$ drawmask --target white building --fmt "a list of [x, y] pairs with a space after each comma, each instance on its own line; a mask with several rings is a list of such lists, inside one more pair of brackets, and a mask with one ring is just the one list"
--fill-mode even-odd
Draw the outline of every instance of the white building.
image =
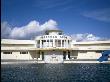
[[86, 61], [90, 60], [95, 61], [102, 55], [101, 52], [105, 50], [110, 50], [110, 41], [100, 41], [82, 42], [77, 42], [70, 37], [71, 36], [64, 35], [62, 31], [60, 30], [49, 30], [44, 33], [46, 34], [42, 36], [38, 36], [33, 40], [21, 40], [5, 39], [1, 39], [1, 59], [4, 60], [35, 60], [39, 62], [50, 63], [59, 63], [77, 61]]

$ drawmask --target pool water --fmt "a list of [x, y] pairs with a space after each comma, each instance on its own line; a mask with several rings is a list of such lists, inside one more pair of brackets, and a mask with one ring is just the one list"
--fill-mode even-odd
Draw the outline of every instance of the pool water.
[[110, 82], [110, 64], [80, 64], [76, 63], [78, 64], [7, 64], [1, 65], [1, 82]]

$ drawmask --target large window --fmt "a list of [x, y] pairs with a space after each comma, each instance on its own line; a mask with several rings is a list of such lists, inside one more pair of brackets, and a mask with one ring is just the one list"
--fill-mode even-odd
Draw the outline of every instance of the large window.
[[44, 60], [44, 52], [42, 52], [42, 60]]
[[62, 47], [64, 47], [64, 40], [62, 40]]
[[12, 54], [12, 52], [3, 52], [3, 54]]
[[70, 52], [68, 50], [68, 57], [70, 60]]
[[58, 47], [61, 47], [61, 40], [58, 40]]
[[63, 51], [63, 59], [66, 59], [66, 51]]

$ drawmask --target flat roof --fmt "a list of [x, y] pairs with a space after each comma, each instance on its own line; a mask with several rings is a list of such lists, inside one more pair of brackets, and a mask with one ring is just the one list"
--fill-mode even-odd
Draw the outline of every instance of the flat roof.
[[94, 41], [82, 42], [76, 42], [72, 43], [77, 45], [80, 44], [84, 45], [82, 44], [110, 44], [110, 40], [106, 41]]
[[9, 39], [1, 39], [1, 44], [35, 44], [35, 41], [33, 40], [21, 40]]

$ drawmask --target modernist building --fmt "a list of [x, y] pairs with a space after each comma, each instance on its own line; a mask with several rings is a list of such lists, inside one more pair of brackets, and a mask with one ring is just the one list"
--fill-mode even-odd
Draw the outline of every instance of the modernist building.
[[23, 40], [5, 39], [1, 39], [1, 59], [4, 60], [35, 60], [39, 62], [50, 63], [62, 63], [68, 61], [88, 60], [96, 60], [102, 55], [102, 51], [106, 50], [110, 50], [110, 41], [97, 41], [81, 42], [77, 42], [70, 37], [71, 36], [64, 35], [62, 31], [60, 30], [47, 30], [45, 33], [45, 35], [39, 36], [38, 36], [33, 40]]

